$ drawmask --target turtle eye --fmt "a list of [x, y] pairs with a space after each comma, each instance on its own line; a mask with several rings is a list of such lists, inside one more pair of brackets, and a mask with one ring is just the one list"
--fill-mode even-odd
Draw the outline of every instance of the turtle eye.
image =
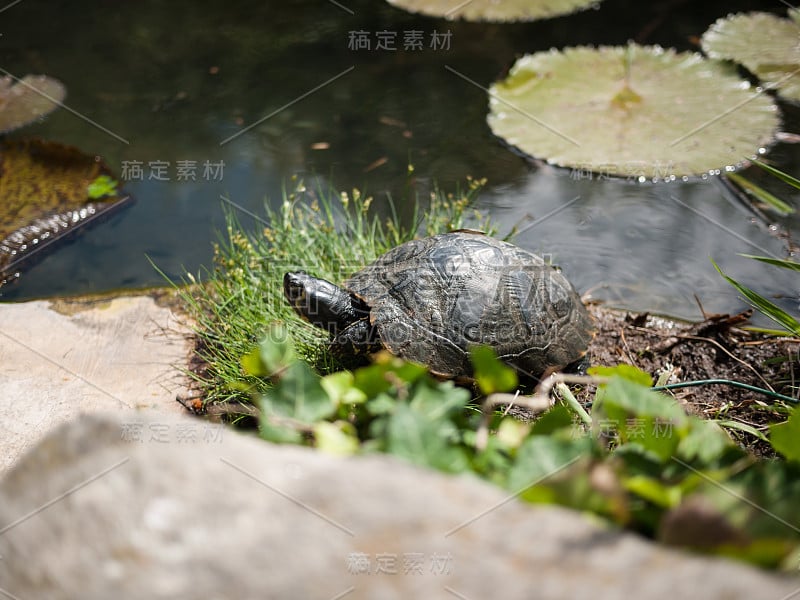
[[293, 303], [297, 304], [303, 300], [305, 295], [303, 287], [293, 282], [287, 286], [286, 290], [286, 294]]
[[297, 273], [286, 273], [284, 277], [284, 292], [286, 297], [295, 305], [305, 297], [305, 286], [296, 278]]

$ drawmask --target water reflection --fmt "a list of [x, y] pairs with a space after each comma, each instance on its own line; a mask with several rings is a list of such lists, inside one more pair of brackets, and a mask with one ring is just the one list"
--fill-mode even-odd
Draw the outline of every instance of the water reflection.
[[[600, 9], [540, 23], [501, 26], [450, 22], [410, 15], [375, 0], [347, 1], [353, 16], [331, 4], [307, 0], [288, 3], [245, 1], [212, 6], [180, 0], [168, 3], [145, 0], [119, 3], [50, 2], [48, 18], [42, 20], [37, 3], [20, 3], [5, 11], [0, 66], [13, 73], [48, 73], [67, 83], [67, 105], [130, 142], [125, 144], [65, 110], [25, 132], [57, 140], [103, 156], [119, 172], [130, 161], [169, 163], [171, 178], [163, 182], [148, 175], [125, 186], [137, 201], [134, 207], [67, 245], [24, 274], [19, 284], [0, 290], [3, 299], [19, 299], [160, 284], [147, 256], [172, 277], [210, 263], [212, 243], [223, 224], [220, 196], [226, 195], [246, 210], [259, 213], [265, 201], [276, 204], [293, 174], [330, 180], [338, 189], [365, 188], [377, 198], [401, 198], [409, 160], [415, 164], [416, 185], [424, 192], [435, 181], [451, 189], [468, 175], [489, 178], [480, 204], [495, 215], [503, 232], [518, 224], [520, 245], [551, 255], [580, 290], [623, 307], [697, 318], [695, 292], [708, 312], [735, 310], [744, 305], [712, 269], [710, 256], [732, 275], [767, 293], [798, 293], [795, 280], [781, 271], [738, 257], [737, 252], [762, 253], [743, 240], [781, 257], [786, 245], [731, 204], [727, 193], [711, 181], [685, 184], [636, 185], [618, 181], [576, 178], [566, 171], [528, 164], [499, 143], [486, 126], [486, 93], [448, 72], [447, 65], [484, 86], [502, 77], [519, 54], [578, 44], [622, 44], [631, 39], [691, 50], [691, 39], [718, 17], [737, 10], [783, 10], [774, 2], [711, 2], [667, 7], [624, 0], [606, 0]], [[449, 51], [353, 51], [347, 48], [349, 31], [420, 30], [428, 34], [442, 28], [453, 32]], [[177, 180], [178, 161], [224, 162], [224, 175], [217, 179]], [[768, 154], [777, 165], [796, 173], [800, 171], [800, 147], [781, 144]], [[784, 107], [786, 131], [797, 131], [798, 108]], [[65, 47], [66, 32], [79, 32], [84, 43]], [[780, 221], [781, 226], [796, 231], [797, 217]], [[754, 174], [759, 183], [772, 185], [762, 174]], [[410, 207], [399, 206], [400, 212], [410, 218]], [[225, 143], [227, 139], [253, 124], [249, 130]]]

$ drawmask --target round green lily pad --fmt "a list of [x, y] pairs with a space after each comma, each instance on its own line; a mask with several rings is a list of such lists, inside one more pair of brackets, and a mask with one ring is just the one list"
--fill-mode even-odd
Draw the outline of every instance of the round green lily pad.
[[42, 75], [28, 75], [16, 82], [10, 77], [0, 77], [0, 134], [8, 132], [28, 124], [48, 114], [57, 108], [65, 97], [66, 93], [65, 87], [58, 80]]
[[600, 0], [439, 0], [387, 0], [392, 4], [407, 11], [452, 19], [458, 18], [470, 21], [511, 22], [518, 21], [533, 21], [567, 14], [588, 8], [599, 4]]
[[732, 60], [743, 65], [763, 82], [777, 89], [781, 96], [796, 101], [800, 100], [800, 10], [789, 11], [790, 20], [772, 14], [759, 12], [732, 15], [718, 20], [706, 31], [702, 38], [702, 48], [712, 58]]
[[704, 59], [701, 55], [632, 44], [625, 47], [579, 47], [524, 56], [515, 63], [506, 79], [491, 86], [489, 124], [494, 133], [526, 154], [560, 166], [616, 176], [636, 178], [641, 181], [696, 176], [733, 169], [746, 158], [762, 153], [772, 141], [779, 124], [778, 108], [767, 95], [757, 92], [723, 63]]

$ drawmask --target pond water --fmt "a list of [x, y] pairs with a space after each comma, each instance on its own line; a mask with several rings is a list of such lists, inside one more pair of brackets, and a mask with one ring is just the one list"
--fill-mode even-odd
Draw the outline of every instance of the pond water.
[[[629, 40], [695, 50], [697, 38], [717, 18], [740, 10], [784, 11], [781, 2], [642, 2], [607, 0], [598, 9], [538, 23], [503, 25], [458, 23], [406, 14], [379, 0], [199, 3], [183, 1], [53, 2], [13, 2], [0, 12], [0, 67], [11, 74], [46, 73], [67, 84], [67, 107], [19, 133], [65, 142], [103, 157], [123, 179], [136, 204], [78, 237], [23, 273], [19, 283], [0, 289], [0, 300], [15, 300], [163, 284], [147, 257], [173, 278], [211, 263], [212, 244], [224, 223], [221, 196], [260, 216], [265, 201], [276, 204], [293, 174], [319, 179], [339, 189], [364, 188], [377, 199], [402, 197], [409, 160], [415, 167], [415, 184], [425, 191], [435, 182], [451, 190], [468, 175], [489, 179], [479, 204], [496, 218], [502, 234], [518, 226], [518, 244], [551, 256], [579, 290], [617, 306], [698, 319], [696, 295], [709, 312], [736, 311], [745, 305], [712, 268], [712, 257], [731, 275], [777, 299], [786, 309], [797, 310], [798, 278], [739, 256], [738, 252], [786, 257], [787, 242], [780, 234], [798, 230], [798, 217], [776, 218], [769, 225], [755, 220], [715, 178], [685, 183], [647, 185], [604, 179], [527, 162], [502, 145], [489, 131], [486, 92], [450, 71], [455, 70], [483, 87], [504, 76], [518, 55], [551, 48], [587, 44], [624, 44]], [[767, 156], [777, 166], [797, 175], [800, 171], [800, 146], [776, 144]], [[800, 195], [752, 170], [746, 174], [800, 206]], [[783, 103], [783, 131], [800, 131], [800, 109]], [[353, 51], [348, 43], [353, 31], [367, 32], [373, 49]], [[397, 33], [396, 51], [375, 49], [380, 30]], [[421, 32], [424, 50], [404, 50], [402, 42], [409, 31]], [[262, 226], [242, 211], [244, 225]], [[450, 48], [430, 48], [433, 37]], [[181, 170], [193, 171], [196, 180], [187, 180]], [[140, 162], [142, 179], [132, 176]]]

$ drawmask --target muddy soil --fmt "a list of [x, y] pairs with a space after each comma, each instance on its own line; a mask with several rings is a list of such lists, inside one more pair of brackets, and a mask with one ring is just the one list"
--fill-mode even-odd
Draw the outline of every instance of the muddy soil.
[[[589, 348], [591, 365], [632, 364], [651, 374], [656, 381], [663, 371], [671, 372], [667, 383], [712, 379], [731, 380], [774, 391], [796, 399], [799, 395], [800, 365], [798, 361], [799, 340], [795, 338], [777, 338], [747, 331], [746, 314], [733, 316], [714, 315], [702, 323], [686, 324], [655, 316], [622, 312], [595, 305], [589, 308], [596, 320], [598, 331]], [[785, 420], [785, 408], [792, 404], [752, 391], [721, 384], [712, 384], [669, 391], [690, 413], [706, 418], [716, 418], [737, 421], [765, 432], [769, 423]], [[770, 453], [769, 446], [748, 434], [731, 431], [741, 444], [759, 454]], [[590, 402], [593, 390], [583, 390], [578, 397], [583, 402]]]

